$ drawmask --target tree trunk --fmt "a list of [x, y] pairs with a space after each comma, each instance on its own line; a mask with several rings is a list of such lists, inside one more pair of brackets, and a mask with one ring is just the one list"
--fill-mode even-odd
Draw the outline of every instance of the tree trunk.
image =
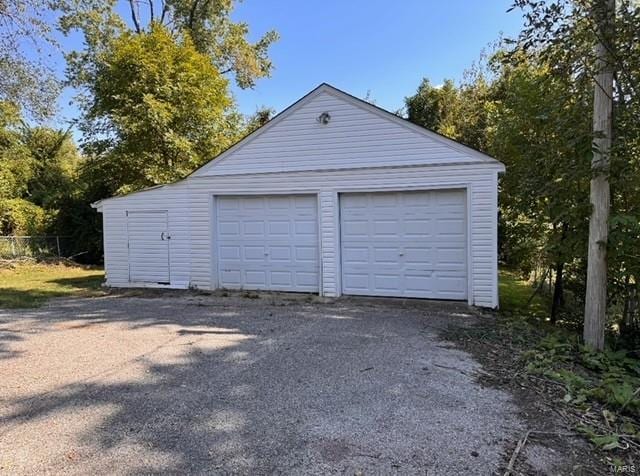
[[598, 21], [599, 39], [595, 49], [597, 69], [594, 88], [593, 143], [592, 176], [590, 187], [590, 199], [592, 210], [589, 222], [589, 234], [587, 280], [585, 302], [584, 339], [586, 345], [601, 351], [604, 347], [604, 335], [606, 319], [607, 279], [607, 248], [610, 201], [610, 189], [608, 177], [609, 169], [609, 160], [612, 138], [613, 77], [611, 57], [612, 19], [615, 14], [615, 0], [598, 0], [594, 7], [594, 16]]
[[552, 302], [551, 315], [550, 319], [552, 324], [555, 324], [557, 321], [558, 310], [562, 307], [564, 301], [563, 286], [563, 280], [564, 262], [558, 262], [555, 269], [556, 275], [555, 279], [553, 297]]

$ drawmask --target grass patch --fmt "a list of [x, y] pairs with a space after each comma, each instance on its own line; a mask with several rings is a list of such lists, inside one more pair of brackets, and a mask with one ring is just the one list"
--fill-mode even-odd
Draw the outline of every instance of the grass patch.
[[527, 281], [523, 279], [517, 272], [501, 269], [499, 275], [500, 312], [504, 315], [526, 315], [532, 317], [544, 317], [548, 316], [550, 308], [550, 298], [542, 293], [537, 293], [534, 297], [535, 288]]
[[0, 269], [0, 308], [26, 308], [39, 307], [49, 299], [54, 297], [75, 296], [91, 296], [104, 294], [100, 286], [104, 279], [104, 273], [102, 269], [65, 264], [26, 263], [16, 265], [10, 268]]

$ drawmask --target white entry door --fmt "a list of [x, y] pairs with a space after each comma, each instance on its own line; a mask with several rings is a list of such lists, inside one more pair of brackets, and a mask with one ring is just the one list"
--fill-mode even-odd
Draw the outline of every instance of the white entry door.
[[169, 284], [170, 280], [169, 257], [169, 249], [170, 237], [168, 231], [168, 220], [167, 211], [163, 210], [153, 211], [127, 211], [127, 224], [129, 255], [129, 282]]
[[343, 294], [463, 300], [467, 298], [467, 277], [466, 198], [464, 190], [436, 190], [413, 192], [340, 194], [342, 284]]
[[234, 289], [273, 290], [286, 291], [319, 292], [319, 251], [317, 197], [313, 195], [284, 195], [280, 196], [216, 196], [216, 243], [220, 287]]

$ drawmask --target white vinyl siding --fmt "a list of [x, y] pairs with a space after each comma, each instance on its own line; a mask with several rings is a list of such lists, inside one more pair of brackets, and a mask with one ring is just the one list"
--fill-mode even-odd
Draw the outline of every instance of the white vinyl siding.
[[319, 292], [319, 271], [317, 197], [313, 195], [275, 195], [271, 196], [215, 196], [216, 208], [216, 242], [219, 286], [223, 288], [309, 292]]
[[125, 197], [120, 197], [105, 201], [102, 207], [103, 221], [103, 237], [105, 257], [106, 284], [115, 287], [126, 287], [132, 284], [129, 278], [127, 212], [152, 211], [166, 211], [168, 224], [167, 230], [171, 237], [169, 244], [170, 272], [170, 287], [185, 288], [189, 286], [191, 261], [190, 218], [187, 189], [182, 183], [131, 194]]
[[[459, 148], [451, 147], [448, 140], [431, 133], [425, 136], [425, 131], [399, 118], [392, 122], [386, 112], [373, 108], [369, 110], [356, 106], [351, 101], [327, 91], [306, 100], [294, 111], [279, 120], [276, 126], [257, 131], [258, 138], [249, 141], [236, 150], [213, 161], [194, 173], [195, 176], [312, 170], [343, 169], [362, 167], [415, 165], [426, 165], [446, 162], [453, 163], [482, 162], [478, 158], [465, 152], [458, 143]], [[316, 119], [324, 112], [329, 112], [331, 117], [328, 125], [319, 125]]]
[[[193, 250], [210, 249], [211, 238], [209, 228], [212, 211], [212, 196], [232, 193], [261, 195], [279, 193], [319, 193], [322, 257], [322, 280], [321, 293], [326, 296], [339, 296], [341, 292], [339, 280], [339, 204], [336, 194], [361, 191], [384, 191], [423, 190], [466, 187], [468, 191], [468, 225], [470, 232], [470, 256], [468, 267], [471, 273], [469, 287], [469, 301], [477, 306], [496, 307], [495, 277], [497, 273], [497, 251], [496, 247], [497, 231], [497, 174], [500, 167], [481, 164], [472, 165], [378, 168], [316, 172], [300, 172], [276, 174], [254, 174], [227, 176], [193, 177], [185, 182], [189, 189], [192, 222], [191, 237]], [[193, 253], [191, 284], [196, 287], [208, 289], [216, 286], [212, 271], [212, 253]]]
[[[470, 304], [495, 308], [498, 304], [497, 261], [497, 175], [505, 169], [499, 162], [427, 131], [422, 132], [414, 126], [326, 86], [322, 86], [268, 124], [184, 180], [174, 184], [102, 201], [97, 206], [104, 215], [105, 262], [108, 286], [129, 286], [127, 254], [126, 210], [167, 210], [170, 235], [170, 287], [219, 288], [219, 251], [216, 246], [216, 199], [223, 196], [313, 195], [317, 205], [319, 273], [318, 293], [330, 297], [340, 296], [343, 288], [341, 263], [340, 224], [340, 196], [344, 194], [417, 191], [465, 190], [467, 300]], [[331, 120], [327, 126], [316, 123], [316, 117], [325, 111], [331, 113]]]
[[392, 296], [463, 300], [467, 298], [467, 285], [466, 258], [467, 254], [466, 225], [466, 199], [464, 189], [423, 191], [360, 193], [340, 195], [342, 287], [343, 294], [378, 296]]

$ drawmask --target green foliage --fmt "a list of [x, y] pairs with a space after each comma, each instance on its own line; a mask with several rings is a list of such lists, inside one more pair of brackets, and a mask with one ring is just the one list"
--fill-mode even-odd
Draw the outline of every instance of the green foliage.
[[27, 195], [30, 201], [46, 209], [52, 210], [60, 208], [62, 201], [76, 193], [78, 185], [77, 181], [79, 168], [83, 161], [77, 148], [68, 133], [43, 127], [26, 128], [23, 134], [23, 141], [30, 154], [32, 162], [32, 173], [27, 184]]
[[90, 86], [99, 61], [97, 57], [112, 47], [111, 43], [127, 31], [137, 34], [148, 33], [157, 26], [162, 26], [169, 30], [173, 37], [183, 41], [190, 40], [197, 51], [209, 57], [220, 74], [231, 74], [240, 88], [253, 87], [258, 79], [269, 76], [273, 67], [268, 55], [268, 49], [278, 38], [278, 34], [273, 30], [266, 33], [253, 43], [248, 40], [249, 28], [246, 23], [233, 21], [231, 17], [236, 1], [232, 0], [205, 1], [201, 0], [130, 1], [130, 7], [120, 8], [118, 0], [57, 0], [57, 7], [62, 13], [60, 20], [60, 28], [66, 35], [78, 30], [84, 35], [85, 50], [72, 52], [67, 55], [69, 77], [73, 85], [80, 87]]
[[66, 52], [68, 83], [79, 91], [77, 98], [83, 114], [79, 127], [84, 136], [83, 147], [86, 158], [79, 171], [76, 191], [61, 197], [55, 226], [73, 236], [83, 257], [92, 260], [100, 256], [101, 219], [88, 204], [103, 198], [182, 178], [226, 148], [265, 119], [264, 113], [246, 121], [235, 109], [225, 76], [229, 75], [241, 88], [252, 87], [258, 79], [269, 76], [272, 66], [267, 50], [278, 36], [274, 31], [267, 32], [255, 42], [250, 42], [248, 24], [231, 20], [235, 1], [172, 0], [143, 2], [134, 0], [127, 3], [116, 0], [54, 0], [55, 8], [60, 12], [59, 29], [66, 35], [80, 33], [84, 40], [82, 50]]
[[487, 111], [486, 106], [490, 93], [489, 86], [482, 73], [470, 70], [468, 81], [456, 87], [452, 80], [446, 79], [442, 86], [432, 86], [429, 80], [424, 78], [413, 96], [405, 98], [405, 106], [409, 120], [424, 127], [428, 128], [475, 148], [482, 150], [486, 150], [486, 130]]
[[608, 451], [616, 449], [621, 447], [619, 436], [620, 435], [614, 434], [599, 435], [589, 428], [585, 427], [582, 430], [589, 436], [591, 441], [603, 450]]
[[499, 269], [499, 281], [500, 313], [507, 316], [532, 317], [540, 319], [545, 319], [548, 315], [549, 303], [548, 297], [541, 293], [535, 293], [535, 288], [517, 272], [504, 269]]
[[[509, 173], [501, 179], [501, 215], [505, 236], [513, 241], [506, 243], [505, 259], [511, 264], [521, 264], [531, 269], [537, 267], [549, 268], [558, 263], [572, 263], [582, 258], [586, 249], [586, 220], [589, 211], [588, 194], [590, 176], [589, 159], [591, 145], [588, 95], [586, 90], [577, 90], [567, 79], [554, 76], [547, 66], [522, 62], [516, 66], [496, 63], [498, 76], [493, 86], [495, 94], [489, 117], [488, 140], [490, 153], [505, 163]], [[515, 255], [509, 255], [510, 248], [514, 248]]]
[[191, 37], [198, 51], [208, 55], [212, 58], [217, 69], [223, 73], [232, 72], [239, 87], [243, 88], [254, 87], [256, 79], [269, 76], [273, 66], [268, 56], [268, 49], [273, 42], [277, 41], [279, 35], [273, 30], [266, 32], [256, 43], [251, 43], [246, 39], [249, 33], [249, 28], [247, 24], [242, 22], [237, 23], [230, 20], [230, 16], [235, 4], [234, 0], [203, 1], [199, 0], [170, 0], [166, 2], [169, 10], [167, 14], [172, 19], [176, 29], [182, 29]]
[[227, 88], [227, 81], [222, 78], [208, 57], [198, 52], [189, 38], [177, 41], [167, 29], [155, 24], [148, 33], [138, 34], [126, 32], [113, 42], [111, 48], [99, 56], [95, 81], [90, 87], [93, 100], [87, 111], [88, 127], [101, 137], [92, 142], [88, 149], [92, 154], [89, 165], [110, 184], [110, 188], [119, 193], [135, 190], [152, 185], [174, 181], [183, 177], [227, 147], [235, 137], [237, 126], [232, 122], [236, 120]]
[[640, 417], [640, 360], [629, 357], [626, 351], [615, 351], [595, 352], [578, 344], [577, 339], [560, 334], [553, 334], [546, 337], [533, 349], [523, 354], [529, 372], [541, 374], [563, 384], [566, 390], [564, 402], [582, 406], [594, 400], [602, 404], [611, 412], [616, 411]]
[[28, 186], [28, 182], [33, 174], [34, 162], [28, 149], [22, 140], [20, 128], [21, 124], [19, 110], [15, 105], [5, 102], [0, 102], [0, 199], [20, 197], [26, 193]]
[[245, 134], [249, 134], [255, 130], [261, 127], [274, 117], [275, 113], [275, 109], [264, 107], [260, 107], [262, 108], [257, 109], [255, 113], [247, 118], [244, 126]]
[[[517, 41], [506, 41], [485, 67], [473, 72], [467, 82], [456, 88], [450, 80], [437, 89], [424, 79], [415, 96], [406, 99], [409, 119], [482, 150], [504, 162], [507, 170], [500, 183], [499, 254], [502, 263], [527, 275], [535, 273], [555, 281], [552, 321], [558, 313], [562, 320], [574, 324], [581, 318], [585, 291], [589, 204], [590, 163], [592, 155], [592, 78], [596, 68], [593, 46], [598, 39], [596, 35], [600, 3], [589, 0], [515, 0], [514, 6], [523, 9], [526, 25]], [[614, 142], [611, 157], [610, 178], [612, 198], [608, 256], [608, 309], [610, 334], [618, 337], [617, 344], [637, 348], [640, 338], [640, 183], [640, 130], [637, 126], [640, 115], [640, 43], [636, 39], [640, 25], [640, 4], [629, 0], [619, 0], [615, 24], [616, 37], [609, 39], [614, 51], [616, 75], [614, 101]]]
[[77, 171], [81, 161], [79, 152], [68, 134], [63, 132], [43, 127], [29, 127], [22, 123], [17, 107], [6, 103], [0, 103], [0, 179], [0, 199], [24, 198], [47, 209], [55, 208], [60, 199], [73, 193]]
[[45, 210], [29, 201], [20, 198], [8, 199], [4, 199], [0, 198], [0, 235], [38, 235], [46, 232], [49, 221], [47, 214]]
[[626, 447], [628, 439], [635, 440], [640, 436], [637, 424], [640, 413], [640, 361], [624, 351], [607, 350], [603, 352], [596, 352], [579, 344], [577, 336], [564, 332], [557, 332], [546, 335], [520, 355], [528, 374], [556, 382], [563, 390], [562, 402], [571, 407], [576, 414], [581, 415], [577, 427], [591, 442], [604, 451], [609, 451]]
[[405, 98], [405, 104], [409, 120], [424, 127], [443, 133], [447, 128], [452, 127], [451, 121], [455, 110], [458, 106], [460, 100], [458, 91], [453, 81], [449, 79], [445, 80], [442, 86], [433, 86], [427, 78], [424, 78], [420, 84], [414, 96]]
[[[635, 0], [617, 0], [615, 16], [609, 19], [605, 2], [590, 0], [515, 0], [514, 7], [519, 7], [525, 15], [525, 25], [504, 60], [513, 65], [518, 65], [532, 60], [549, 65], [550, 73], [578, 96], [586, 96], [579, 91], [593, 91], [593, 79], [599, 67], [594, 47], [597, 43], [606, 44], [608, 60], [615, 74], [614, 90], [613, 139], [609, 168], [603, 172], [608, 175], [611, 186], [611, 215], [607, 254], [608, 276], [608, 310], [610, 330], [622, 337], [619, 341], [635, 348], [640, 341], [640, 316], [638, 302], [638, 284], [640, 280], [640, 188], [637, 178], [640, 174], [640, 130], [637, 126], [640, 115], [640, 47], [637, 36], [640, 25], [640, 4]], [[582, 293], [584, 277], [579, 270], [574, 270], [572, 279]], [[599, 28], [606, 16], [612, 27], [603, 33]], [[559, 137], [569, 144], [570, 136], [565, 138], [564, 130], [557, 129]], [[584, 118], [590, 118], [592, 114], [587, 111]], [[587, 157], [591, 159], [592, 151], [588, 150]], [[545, 102], [543, 97], [536, 102]]]
[[[591, 153], [590, 95], [586, 84], [558, 74], [549, 65], [534, 58], [512, 57], [500, 51], [493, 55], [488, 63], [470, 71], [465, 82], [456, 88], [452, 81], [446, 81], [442, 87], [434, 87], [424, 79], [415, 95], [405, 100], [409, 119], [466, 144], [484, 151], [505, 163], [507, 170], [500, 183], [499, 251], [501, 262], [527, 275], [536, 270], [553, 268], [555, 278], [559, 272], [573, 277], [582, 272], [585, 257], [590, 171], [588, 159]], [[557, 300], [564, 303], [564, 293]]]
[[83, 253], [82, 257], [97, 263], [101, 259], [100, 227], [94, 224], [100, 220], [87, 202], [87, 181], [79, 180], [84, 161], [68, 133], [43, 127], [30, 127], [21, 122], [18, 107], [0, 102], [0, 235], [32, 235], [55, 234], [73, 236], [73, 246], [64, 252], [68, 254]]

